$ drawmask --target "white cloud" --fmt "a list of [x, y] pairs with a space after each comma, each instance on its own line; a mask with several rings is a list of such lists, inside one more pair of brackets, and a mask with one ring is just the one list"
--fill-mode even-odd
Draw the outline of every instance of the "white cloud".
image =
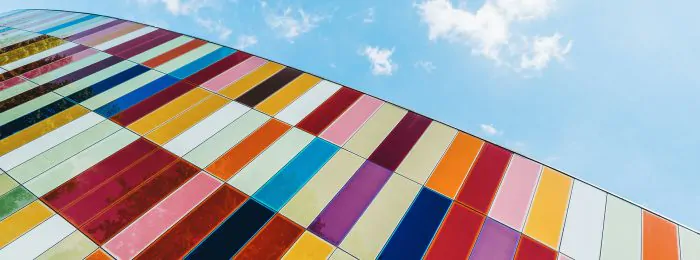
[[152, 5], [157, 3], [161, 3], [165, 5], [165, 9], [169, 12], [174, 15], [188, 15], [193, 13], [197, 13], [199, 9], [209, 6], [212, 4], [209, 0], [135, 0], [139, 5], [143, 6], [147, 6]]
[[432, 73], [436, 68], [436, 67], [432, 62], [428, 61], [419, 61], [414, 64], [414, 67], [423, 69], [424, 70], [429, 73]]
[[240, 50], [244, 50], [249, 47], [254, 45], [258, 42], [256, 37], [251, 35], [241, 35], [237, 38], [237, 42], [233, 47]]
[[390, 76], [398, 69], [398, 65], [391, 60], [391, 56], [394, 52], [394, 48], [388, 49], [384, 49], [377, 47], [366, 46], [359, 54], [367, 57], [371, 64], [372, 74], [375, 75], [381, 75]]
[[491, 124], [480, 124], [481, 131], [485, 133], [485, 134], [493, 136], [494, 135], [499, 135], [503, 133], [503, 132], [497, 129]]
[[[426, 0], [415, 5], [422, 21], [428, 25], [428, 38], [433, 41], [443, 40], [453, 43], [461, 43], [470, 47], [472, 54], [485, 57], [493, 61], [498, 65], [514, 67], [518, 70], [540, 70], [546, 68], [552, 57], [561, 62], [565, 61], [565, 56], [571, 49], [572, 41], [568, 41], [563, 48], [560, 41], [562, 36], [557, 33], [550, 37], [530, 37], [511, 31], [512, 25], [538, 19], [544, 19], [552, 12], [556, 0], [488, 0], [477, 10], [473, 12], [453, 6], [451, 0]], [[515, 33], [526, 42], [523, 44], [513, 40]]]
[[281, 36], [292, 42], [296, 38], [302, 34], [309, 32], [318, 26], [319, 23], [326, 19], [326, 17], [314, 14], [306, 13], [303, 9], [299, 8], [296, 13], [290, 8], [286, 8], [281, 14], [271, 13], [267, 15], [265, 20], [269, 27], [281, 34]]
[[198, 16], [195, 16], [195, 22], [200, 26], [206, 29], [208, 32], [216, 34], [219, 40], [224, 41], [228, 39], [232, 32], [231, 28], [226, 27], [220, 19], [215, 21], [211, 19], [207, 18], [202, 18]]
[[365, 16], [363, 19], [363, 23], [373, 23], [375, 18], [375, 9], [372, 7], [371, 7], [366, 10]]

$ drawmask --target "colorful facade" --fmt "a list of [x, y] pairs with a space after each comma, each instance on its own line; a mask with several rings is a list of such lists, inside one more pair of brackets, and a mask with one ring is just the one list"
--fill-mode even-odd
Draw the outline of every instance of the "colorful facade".
[[226, 258], [269, 259], [570, 259], [646, 259], [700, 260], [700, 234], [588, 184], [508, 150], [401, 107], [338, 84], [252, 54], [155, 27], [98, 15], [46, 10], [19, 10], [0, 15], [0, 168], [4, 172], [0, 176], [0, 259], [50, 258], [69, 259], [222, 259]]

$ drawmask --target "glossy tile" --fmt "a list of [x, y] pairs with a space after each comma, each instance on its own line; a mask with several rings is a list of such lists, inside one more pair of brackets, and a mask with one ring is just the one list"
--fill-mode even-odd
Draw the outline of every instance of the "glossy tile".
[[396, 170], [396, 172], [413, 180], [421, 184], [425, 183], [429, 176], [433, 171], [439, 161], [443, 156], [448, 147], [455, 137], [457, 131], [433, 120], [423, 134], [403, 160]]
[[486, 218], [470, 256], [469, 257], [470, 260], [509, 260], [513, 259], [519, 239], [519, 233], [516, 231], [490, 218]]
[[679, 259], [678, 238], [678, 227], [669, 221], [646, 210], [642, 212], [642, 259]]
[[297, 127], [306, 131], [314, 135], [318, 135], [349, 107], [357, 101], [362, 95], [361, 93], [355, 90], [347, 88], [341, 88], [315, 109], [301, 121], [297, 125]]
[[426, 259], [467, 259], [473, 248], [486, 217], [479, 213], [458, 203], [453, 203], [425, 256]]
[[605, 215], [603, 233], [601, 253], [600, 260], [626, 259], [642, 259], [642, 210], [638, 207], [609, 194], [608, 193], [607, 198]]
[[305, 259], [316, 260], [314, 259], [322, 260], [327, 259], [333, 251], [334, 247], [329, 244], [328, 243], [309, 232], [304, 232], [296, 242], [292, 246], [282, 258], [282, 259], [287, 260], [300, 260]]
[[482, 147], [477, 159], [463, 183], [461, 189], [456, 198], [457, 201], [475, 209], [483, 214], [488, 213], [512, 154], [511, 152], [492, 144], [486, 143]]
[[520, 232], [522, 231], [526, 217], [532, 201], [537, 183], [542, 169], [542, 165], [517, 155], [512, 155], [502, 183], [494, 200], [493, 206], [489, 212], [488, 216]]
[[296, 99], [321, 81], [320, 78], [304, 73], [276, 92], [255, 106], [256, 109], [269, 115], [273, 116], [290, 104]]
[[599, 259], [600, 255], [605, 214], [606, 200], [606, 193], [580, 181], [574, 181], [573, 185], [562, 238], [560, 251], [576, 259]]
[[523, 233], [539, 241], [552, 248], [558, 249], [562, 233], [572, 185], [572, 179], [550, 168], [545, 167], [542, 172], [532, 204], [528, 216]]
[[48, 260], [49, 259], [83, 259], [93, 252], [98, 246], [83, 234], [79, 231], [75, 231], [53, 246], [44, 252], [38, 257], [36, 259]]
[[296, 125], [327, 99], [333, 95], [337, 91], [341, 88], [341, 86], [327, 81], [321, 81], [277, 114], [276, 113], [275, 117], [291, 125]]
[[236, 99], [240, 96], [252, 89], [265, 80], [284, 69], [285, 67], [277, 63], [272, 62], [268, 62], [254, 70], [237, 80], [233, 81], [227, 86], [217, 91], [222, 95], [232, 99]]
[[280, 259], [305, 230], [293, 222], [278, 214], [277, 214], [268, 222], [234, 258], [235, 259]]

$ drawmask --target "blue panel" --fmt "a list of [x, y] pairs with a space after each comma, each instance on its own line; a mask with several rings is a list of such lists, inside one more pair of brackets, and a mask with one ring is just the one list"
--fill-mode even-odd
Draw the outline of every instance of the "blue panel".
[[160, 91], [176, 83], [179, 80], [169, 75], [165, 75], [111, 102], [106, 104], [94, 111], [97, 113], [108, 118], [142, 101]]
[[137, 65], [128, 69], [83, 89], [68, 96], [68, 98], [78, 103], [82, 102], [99, 94], [131, 79], [144, 73], [149, 70], [149, 68], [141, 65]]
[[10, 27], [5, 27], [1, 29], [0, 28], [0, 33], [1, 33], [12, 30], [12, 28]]
[[320, 169], [338, 150], [338, 147], [320, 138], [316, 138], [303, 150], [298, 154], [285, 166], [278, 172], [259, 190], [252, 196], [274, 210], [279, 211]]
[[70, 26], [98, 17], [94, 15], [87, 15], [87, 16], [74, 20], [43, 30], [37, 33], [46, 34], [51, 33], [51, 32], [59, 30], [69, 26]]
[[63, 111], [76, 104], [67, 99], [63, 98], [18, 118], [5, 124], [0, 127], [0, 140], [5, 138], [34, 124]]
[[424, 187], [420, 192], [415, 200], [381, 253], [379, 258], [384, 259], [421, 259], [425, 251], [429, 245], [445, 214], [450, 205], [450, 199], [443, 196]]
[[229, 259], [241, 249], [255, 234], [275, 213], [254, 200], [248, 200], [213, 232], [198, 246], [185, 257], [185, 259]]
[[180, 79], [183, 79], [210, 65], [219, 60], [237, 51], [229, 48], [224, 47], [220, 47], [214, 51], [174, 71], [170, 75], [174, 76]]

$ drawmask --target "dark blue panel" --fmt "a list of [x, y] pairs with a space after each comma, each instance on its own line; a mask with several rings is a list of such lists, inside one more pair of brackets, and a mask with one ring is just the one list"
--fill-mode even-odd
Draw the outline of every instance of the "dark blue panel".
[[0, 126], [0, 139], [3, 139], [34, 124], [63, 111], [76, 104], [64, 98], [56, 101], [32, 112]]
[[235, 50], [224, 47], [221, 47], [210, 53], [182, 67], [169, 74], [180, 79], [183, 79], [206, 67], [223, 58], [235, 52]]
[[94, 15], [87, 15], [87, 16], [74, 20], [43, 30], [37, 33], [43, 34], [47, 34], [64, 28], [73, 25], [98, 17]]
[[110, 77], [85, 88], [72, 94], [67, 97], [77, 103], [82, 102], [112, 88], [113, 87], [144, 73], [149, 70], [149, 68], [141, 65], [137, 65]]
[[250, 199], [226, 220], [198, 246], [186, 256], [186, 259], [228, 259], [238, 252], [274, 214], [274, 212], [256, 201]]
[[402, 220], [380, 255], [379, 259], [421, 259], [425, 251], [429, 245], [445, 214], [450, 205], [450, 199], [443, 196], [426, 188], [423, 188]]
[[169, 75], [165, 75], [111, 102], [106, 104], [94, 111], [97, 113], [108, 118], [138, 103], [160, 91], [176, 83], [179, 80]]

